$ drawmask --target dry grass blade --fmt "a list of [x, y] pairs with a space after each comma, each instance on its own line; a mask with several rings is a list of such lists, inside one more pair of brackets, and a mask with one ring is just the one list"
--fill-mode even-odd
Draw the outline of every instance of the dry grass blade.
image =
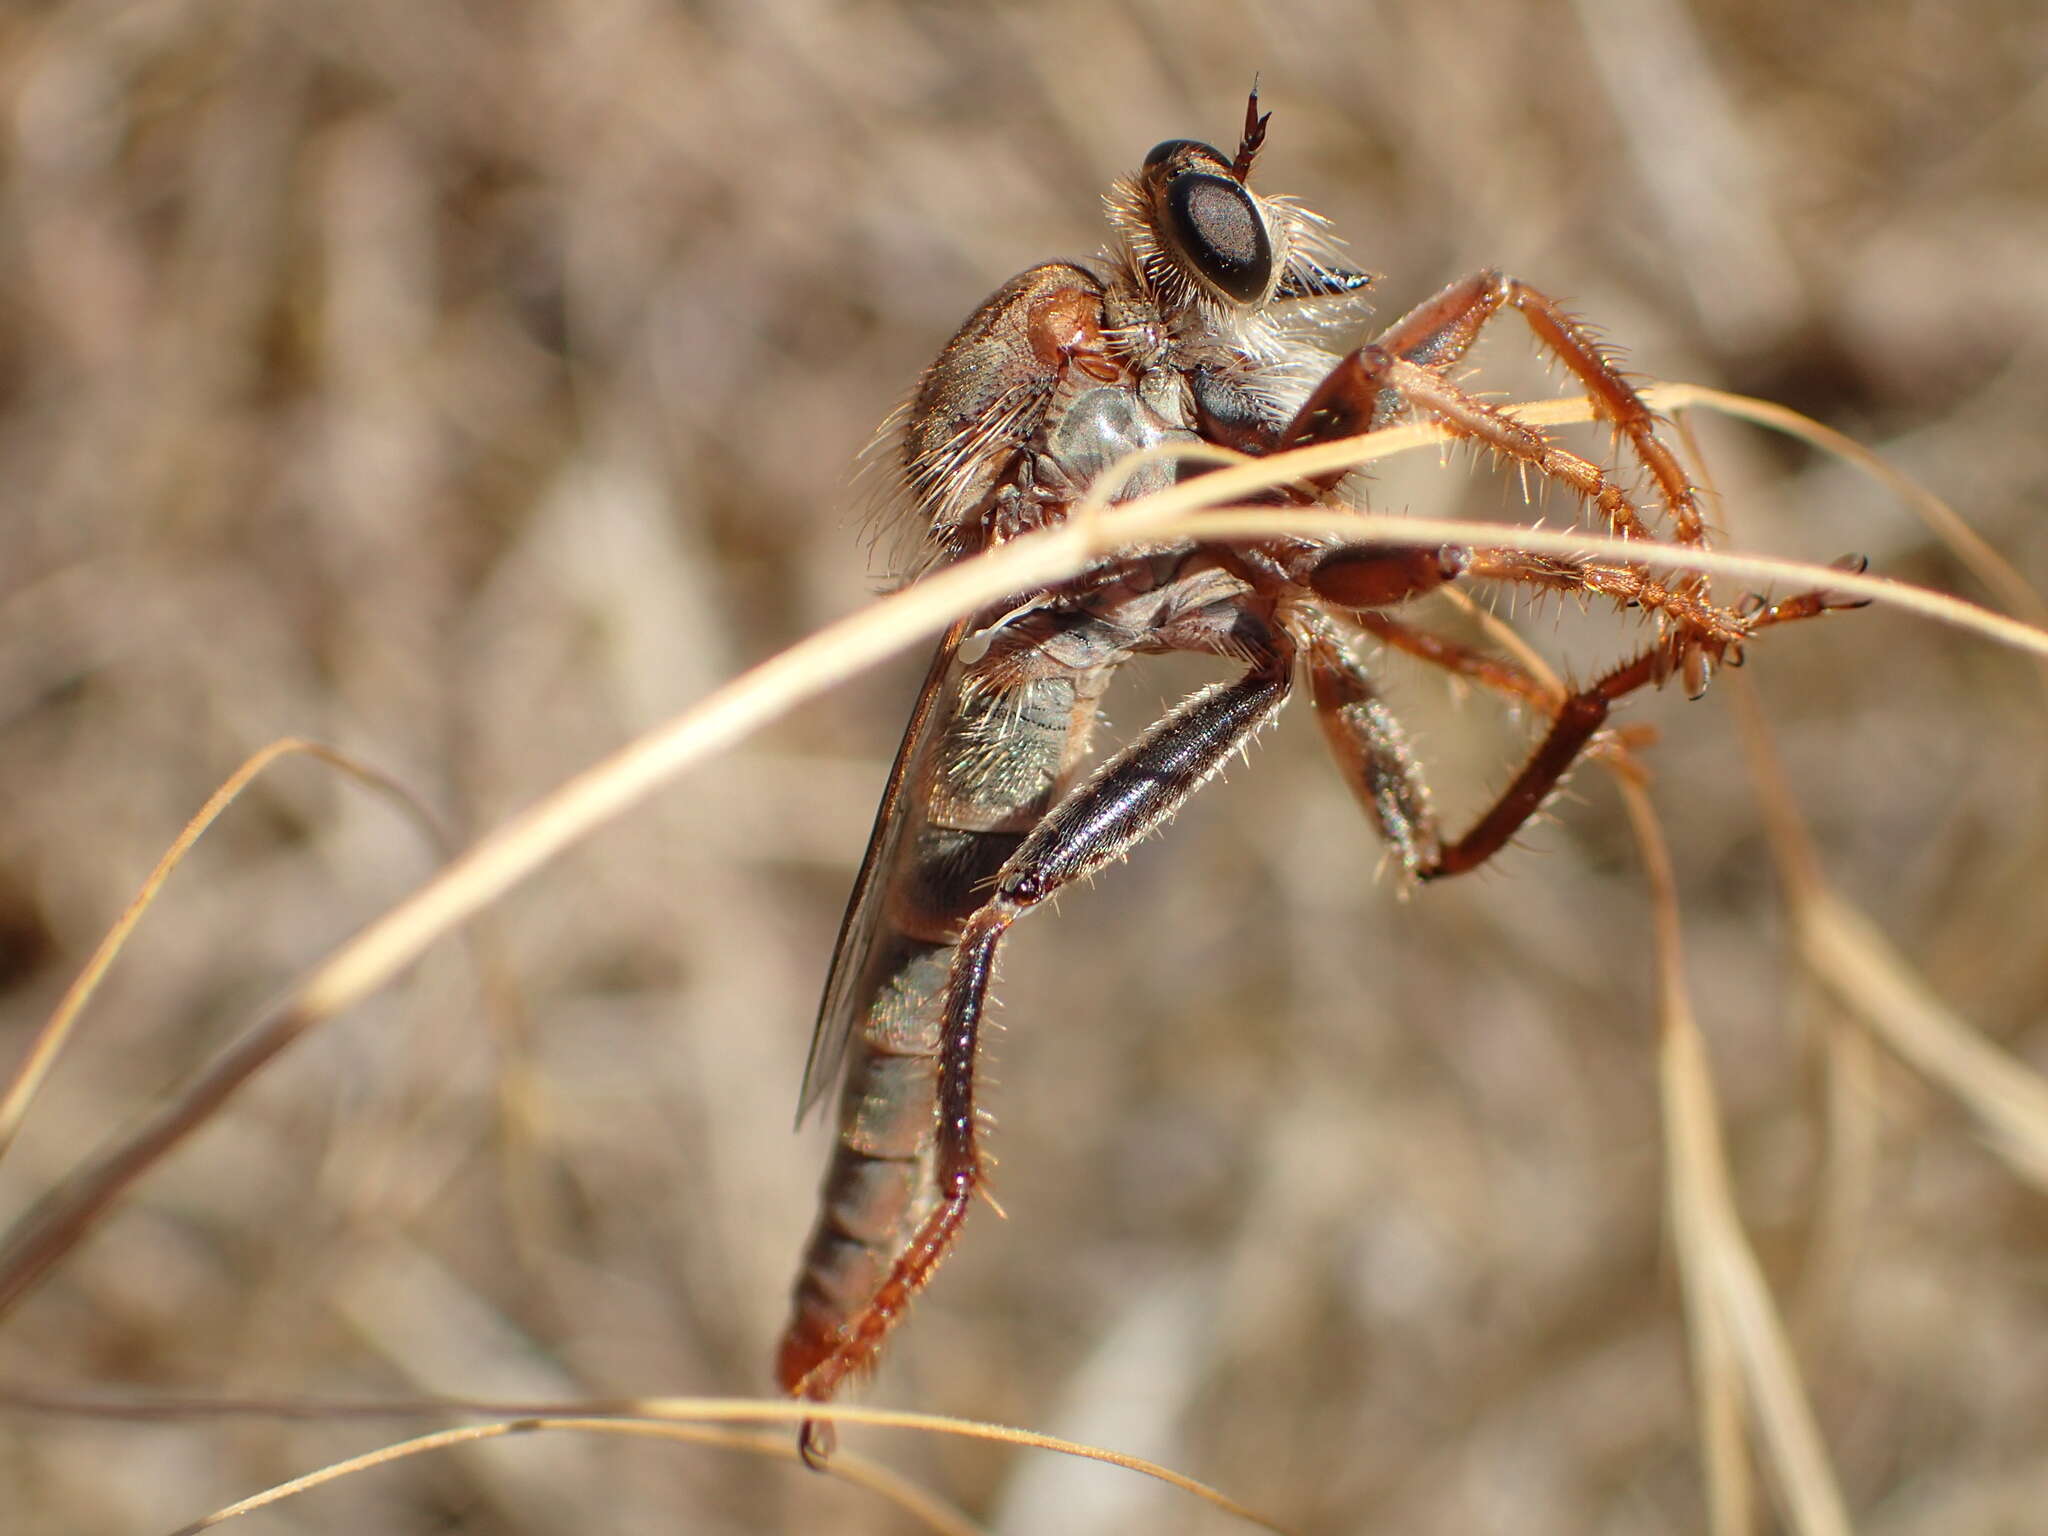
[[56, 1061], [86, 1005], [175, 868], [223, 812], [270, 764], [287, 755], [302, 754], [316, 758], [393, 800], [416, 823], [443, 858], [450, 852], [446, 837], [428, 809], [403, 786], [382, 773], [325, 744], [298, 738], [285, 738], [271, 743], [248, 758], [220, 785], [167, 848], [133, 900], [113, 924], [39, 1032], [0, 1101], [0, 1157], [5, 1157], [36, 1093]]
[[[1746, 1444], [1740, 1364], [1731, 1342], [1727, 1319], [1712, 1305], [1689, 1243], [1680, 1243], [1678, 1251], [1694, 1380], [1694, 1400], [1710, 1529], [1714, 1536], [1746, 1536], [1756, 1528], [1753, 1489]], [[1661, 837], [1643, 846], [1647, 880], [1651, 887], [1660, 976], [1678, 978], [1681, 961], [1675, 880]], [[1460, 593], [1454, 599], [1484, 628], [1492, 642], [1555, 692], [1562, 686], [1551, 667], [1511, 627]], [[1604, 755], [1605, 767], [1625, 792], [1631, 816], [1652, 817], [1641, 767], [1625, 748], [1610, 748]]]
[[1800, 952], [1817, 977], [1881, 1040], [1922, 1075], [1946, 1089], [1983, 1121], [1997, 1150], [2018, 1175], [2048, 1193], [2048, 1081], [1983, 1038], [1928, 990], [1877, 926], [1825, 886], [1812, 891], [1798, 909]]
[[1646, 394], [1659, 409], [1673, 411], [1696, 405], [1781, 432], [1806, 442], [1880, 482], [1915, 512], [1932, 532], [1978, 577], [2012, 615], [2036, 627], [2048, 628], [2048, 603], [2004, 555], [1975, 531], [1947, 502], [1852, 438], [1787, 407], [1775, 403], [1685, 383], [1657, 384]]
[[[1669, 1200], [1690, 1313], [1696, 1311], [1694, 1360], [1718, 1379], [1723, 1353], [1732, 1354], [1753, 1410], [1757, 1431], [1793, 1529], [1807, 1536], [1848, 1536], [1848, 1513], [1809, 1406], [1782, 1323], [1734, 1207], [1707, 1055], [1685, 990], [1675, 882], [1660, 826], [1646, 793], [1626, 777], [1618, 778], [1653, 892], [1660, 1013], [1660, 1079], [1667, 1149]], [[1735, 1500], [1741, 1490], [1728, 1466], [1726, 1404], [1716, 1403], [1703, 1426], [1710, 1433], [1709, 1458], [1720, 1500]], [[1740, 1510], [1717, 1502], [1715, 1524], [1740, 1530]]]
[[1725, 1318], [1703, 1295], [1686, 1260], [1681, 1257], [1681, 1278], [1686, 1298], [1686, 1319], [1694, 1379], [1694, 1399], [1711, 1536], [1747, 1536], [1756, 1529], [1754, 1490], [1747, 1445], [1740, 1368]]
[[[739, 1435], [707, 1427], [718, 1422], [794, 1424], [825, 1412], [839, 1421], [948, 1434], [1052, 1452], [1102, 1463], [1150, 1477], [1204, 1501], [1229, 1516], [1268, 1531], [1282, 1529], [1202, 1482], [1140, 1458], [1015, 1428], [918, 1413], [840, 1406], [824, 1409], [804, 1404], [696, 1399], [649, 1399], [603, 1414], [579, 1413], [570, 1408], [524, 1412], [498, 1423], [458, 1427], [418, 1436], [334, 1463], [249, 1496], [178, 1529], [172, 1536], [187, 1536], [350, 1476], [412, 1456], [511, 1435], [556, 1430], [652, 1437], [714, 1446], [778, 1460], [798, 1460], [792, 1438]], [[826, 1468], [828, 1475], [881, 1495], [924, 1526], [945, 1536], [970, 1536], [981, 1528], [951, 1507], [870, 1460], [842, 1451]], [[480, 1404], [449, 1404], [449, 1408], [479, 1412]]]
[[[1694, 1399], [1710, 1530], [1714, 1536], [1746, 1536], [1756, 1528], [1753, 1489], [1746, 1446], [1740, 1361], [1732, 1346], [1727, 1318], [1714, 1303], [1695, 1259], [1695, 1244], [1681, 1241], [1678, 1251], [1694, 1380]], [[1643, 846], [1647, 881], [1651, 886], [1660, 976], [1678, 980], [1682, 961], [1674, 876], [1661, 837]], [[1491, 641], [1555, 691], [1561, 684], [1548, 664], [1509, 626], [1460, 593], [1455, 599], [1487, 632]], [[1652, 818], [1640, 765], [1622, 748], [1604, 757], [1611, 776], [1623, 787], [1632, 816]], [[1674, 1186], [1681, 1173], [1674, 1165], [1670, 1180]], [[1675, 1000], [1682, 1007], [1685, 1001], [1681, 991]], [[1673, 1001], [1667, 989], [1665, 1007]]]
[[1745, 693], [1739, 718], [1752, 778], [1759, 785], [1773, 850], [1793, 917], [1801, 957], [1809, 969], [1870, 1033], [1929, 1080], [1942, 1086], [1984, 1123], [1994, 1147], [2014, 1171], [2036, 1187], [2048, 1192], [2048, 1080], [1974, 1031], [1926, 986], [1875, 923], [1840, 897], [1821, 874], [1819, 860], [1791, 797], [1759, 709]]
[[[496, 1424], [468, 1426], [430, 1433], [340, 1461], [271, 1487], [178, 1528], [171, 1536], [191, 1536], [352, 1476], [374, 1470], [414, 1456], [516, 1435], [548, 1431], [567, 1431], [657, 1438], [730, 1450], [775, 1459], [796, 1459], [788, 1438], [741, 1434], [698, 1426], [654, 1421], [541, 1415]], [[976, 1536], [981, 1528], [958, 1511], [879, 1465], [850, 1454], [834, 1462], [833, 1476], [891, 1502], [919, 1526], [943, 1536]]]

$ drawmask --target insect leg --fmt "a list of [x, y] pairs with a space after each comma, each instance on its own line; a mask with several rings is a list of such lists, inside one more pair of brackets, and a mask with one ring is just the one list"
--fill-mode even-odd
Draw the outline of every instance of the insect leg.
[[1441, 849], [1438, 823], [1427, 790], [1397, 718], [1380, 697], [1365, 668], [1329, 617], [1309, 611], [1299, 621], [1306, 629], [1307, 668], [1317, 719], [1346, 781], [1410, 876], [1438, 861]]
[[[1428, 369], [1377, 346], [1366, 346], [1340, 362], [1311, 395], [1280, 439], [1282, 449], [1369, 430], [1380, 421], [1379, 399], [1390, 389], [1457, 435], [1487, 446], [1564, 485], [1600, 510], [1608, 525], [1621, 535], [1650, 542], [1650, 535], [1624, 490], [1591, 461], [1564, 448], [1510, 412], [1471, 395]], [[1754, 627], [1754, 620], [1710, 602], [1699, 578], [1658, 581], [1641, 565], [1627, 561], [1551, 557], [1506, 550], [1472, 550], [1459, 555], [1464, 574], [1570, 591], [1597, 593], [1658, 616], [1673, 627], [1672, 643], [1659, 647], [1666, 664], [1658, 679], [1680, 671], [1691, 696], [1702, 692], [1714, 666], [1735, 652]], [[1369, 607], [1347, 591], [1358, 556], [1335, 551], [1298, 577], [1327, 599], [1344, 606]]]
[[1380, 348], [1438, 372], [1461, 357], [1487, 322], [1507, 308], [1522, 315], [1544, 350], [1562, 362], [1579, 381], [1596, 410], [1628, 443], [1654, 480], [1681, 544], [1704, 543], [1705, 531], [1696, 493], [1671, 448], [1656, 434], [1656, 418], [1588, 327], [1547, 294], [1497, 270], [1487, 269], [1451, 285], [1391, 326], [1378, 340]]
[[[1737, 611], [1713, 603], [1696, 577], [1662, 581], [1642, 565], [1620, 560], [1536, 554], [1510, 549], [1470, 551], [1465, 568], [1473, 577], [1574, 594], [1593, 593], [1652, 614], [1683, 628], [1693, 649], [1703, 649], [1712, 660], [1741, 643], [1756, 626]], [[1704, 674], [1688, 683], [1688, 693], [1696, 697], [1706, 682]]]
[[[1456, 842], [1444, 843], [1400, 731], [1349, 649], [1311, 633], [1310, 670], [1319, 717], [1339, 763], [1414, 879], [1430, 880], [1475, 869], [1501, 850], [1546, 801], [1606, 723], [1613, 704], [1638, 689], [1663, 682], [1685, 651], [1685, 641], [1675, 635], [1648, 647], [1586, 686], [1562, 696], [1516, 667], [1377, 614], [1347, 616], [1390, 644], [1504, 693], [1526, 699], [1552, 716], [1550, 729], [1494, 804]], [[1825, 592], [1806, 593], [1762, 610], [1771, 622], [1792, 622], [1854, 605], [1854, 601]]]
[[[1462, 838], [1445, 845], [1421, 776], [1407, 748], [1404, 734], [1330, 616], [1304, 609], [1294, 621], [1307, 637], [1308, 668], [1320, 723], [1339, 766], [1411, 877], [1424, 881], [1473, 869], [1497, 853], [1538, 810], [1605, 725], [1613, 704], [1641, 687], [1659, 684], [1675, 669], [1725, 657], [1739, 662], [1741, 642], [1760, 629], [1861, 605], [1860, 600], [1819, 589], [1774, 603], [1749, 598], [1739, 611], [1716, 608], [1684, 593], [1672, 599], [1687, 619], [1699, 608], [1698, 630], [1675, 630], [1582, 689], [1566, 694], [1509, 662], [1367, 609], [1344, 614], [1343, 619], [1403, 651], [1509, 697], [1534, 705], [1552, 718], [1551, 728], [1510, 785]], [[1489, 568], [1489, 551], [1470, 551], [1471, 572], [1514, 580], [1513, 570]], [[1550, 576], [1559, 587], [1588, 589], [1591, 584], [1565, 564]], [[1861, 570], [1859, 557], [1844, 557], [1843, 569]]]
[[[1313, 645], [1310, 668], [1319, 718], [1334, 754], [1359, 798], [1369, 807], [1411, 878], [1429, 880], [1470, 871], [1497, 854], [1542, 806], [1606, 722], [1613, 703], [1637, 689], [1659, 681], [1669, 669], [1667, 646], [1651, 647], [1579, 691], [1539, 700], [1553, 716], [1551, 727], [1512, 782], [1461, 838], [1445, 843], [1401, 730], [1349, 650]], [[1510, 689], [1533, 697], [1541, 686], [1525, 675]], [[1515, 672], [1499, 663], [1499, 670], [1484, 673], [1490, 682]]]
[[[1389, 391], [1407, 406], [1420, 410], [1456, 436], [1480, 443], [1564, 486], [1597, 509], [1606, 523], [1620, 537], [1649, 540], [1651, 534], [1624, 490], [1591, 461], [1564, 448], [1508, 410], [1475, 397], [1430, 369], [1375, 343], [1349, 354], [1322, 380], [1281, 435], [1278, 446], [1283, 450], [1367, 432], [1386, 423], [1382, 399]], [[1335, 485], [1348, 470], [1315, 478], [1324, 491]]]
[[[1620, 561], [1539, 555], [1518, 551], [1477, 549], [1465, 553], [1464, 571], [1477, 578], [1513, 582], [1565, 592], [1595, 593], [1654, 614], [1674, 627], [1668, 639], [1669, 672], [1682, 672], [1688, 697], [1699, 697], [1718, 664], [1740, 665], [1744, 642], [1762, 629], [1864, 605], [1864, 601], [1827, 589], [1812, 589], [1772, 603], [1752, 593], [1730, 608], [1712, 602], [1701, 585], [1660, 581], [1642, 566]], [[1867, 562], [1853, 554], [1835, 562], [1840, 569], [1860, 572]]]
[[1472, 681], [1511, 701], [1533, 705], [1547, 715], [1555, 713], [1562, 691], [1508, 660], [1472, 646], [1453, 641], [1376, 611], [1345, 613], [1344, 621], [1369, 633], [1387, 645], [1466, 680]]
[[1565, 694], [1509, 662], [1376, 613], [1346, 615], [1347, 620], [1397, 648], [1539, 709], [1553, 720], [1551, 729], [1512, 784], [1463, 837], [1447, 845], [1399, 722], [1381, 699], [1364, 666], [1329, 617], [1309, 615], [1298, 621], [1308, 626], [1308, 665], [1319, 722], [1347, 783], [1370, 812], [1411, 878], [1427, 880], [1475, 868], [1501, 849], [1545, 801], [1604, 724], [1613, 702], [1663, 675], [1658, 650], [1647, 651], [1578, 693]]
[[[1373, 399], [1369, 424], [1384, 425], [1406, 404], [1421, 408], [1456, 433], [1484, 443], [1567, 485], [1598, 508], [1611, 529], [1624, 538], [1645, 538], [1648, 531], [1628, 498], [1590, 462], [1557, 448], [1541, 433], [1501, 410], [1474, 399], [1441, 377], [1442, 370], [1463, 355], [1487, 321], [1508, 308], [1521, 314], [1543, 349], [1570, 368], [1600, 417], [1608, 421], [1648, 471], [1680, 545], [1699, 546], [1707, 539], [1697, 495], [1671, 448], [1657, 435], [1657, 419], [1589, 328], [1546, 293], [1490, 268], [1447, 288], [1389, 327], [1376, 346], [1397, 361]], [[1682, 638], [1671, 650], [1671, 669], [1682, 672], [1689, 695], [1702, 692], [1715, 664], [1739, 657], [1741, 639], [1767, 626], [1853, 605], [1825, 591], [1808, 592], [1774, 605], [1750, 604], [1735, 612], [1712, 604], [1703, 575], [1684, 573], [1660, 583], [1639, 567], [1612, 561], [1559, 561], [1507, 553], [1493, 557], [1495, 570], [1475, 557], [1471, 574], [1597, 592], [1657, 614], [1680, 627]], [[1404, 373], [1412, 367], [1436, 377], [1434, 388]], [[1860, 557], [1846, 557], [1844, 568], [1861, 569]]]
[[1477, 867], [1498, 852], [1540, 808], [1604, 724], [1614, 703], [1637, 689], [1660, 681], [1670, 670], [1669, 646], [1655, 645], [1563, 699], [1549, 731], [1499, 798], [1460, 839], [1442, 848], [1436, 860], [1413, 870], [1417, 878], [1426, 880], [1461, 873]]
[[[947, 983], [938, 1068], [938, 1118], [935, 1161], [940, 1202], [901, 1245], [888, 1275], [864, 1309], [842, 1328], [836, 1349], [793, 1388], [799, 1395], [823, 1402], [846, 1376], [870, 1363], [888, 1332], [949, 1251], [984, 1173], [977, 1138], [974, 1080], [979, 1034], [997, 950], [1010, 925], [1042, 901], [1121, 855], [1162, 823], [1278, 710], [1288, 693], [1293, 647], [1283, 634], [1268, 637], [1263, 655], [1243, 677], [1197, 691], [1118, 753], [1039, 822], [999, 872], [989, 899], [966, 920]], [[806, 1455], [821, 1455], [826, 1441], [816, 1426], [805, 1426]]]

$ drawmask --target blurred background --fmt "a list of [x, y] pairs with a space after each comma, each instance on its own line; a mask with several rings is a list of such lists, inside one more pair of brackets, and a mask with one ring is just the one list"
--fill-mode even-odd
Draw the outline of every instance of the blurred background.
[[[1852, 434], [1940, 493], [2040, 586], [2048, 473], [2048, 14], [2030, 2], [1799, 7], [1710, 0], [1254, 4], [354, 0], [352, 4], [67, 0], [0, 12], [0, 1059], [12, 1061], [179, 826], [246, 754], [287, 733], [323, 739], [396, 775], [470, 841], [577, 770], [877, 591], [851, 469], [875, 426], [979, 299], [1022, 266], [1098, 247], [1101, 191], [1164, 137], [1232, 141], [1254, 71], [1274, 117], [1258, 181], [1326, 213], [1379, 284], [1383, 321], [1481, 264], [1509, 268], [1591, 315], [1639, 372], [1771, 396]], [[1300, 709], [1151, 847], [1020, 931], [1006, 960], [993, 1104], [1005, 1222], [981, 1211], [864, 1399], [1022, 1424], [1160, 1458], [1304, 1532], [1577, 1532], [1704, 1528], [1680, 1305], [1662, 1198], [1646, 892], [1614, 792], [1597, 772], [1489, 872], [1403, 900]], [[374, 1002], [302, 1041], [164, 1165], [0, 1328], [0, 1380], [13, 1389], [302, 1399], [760, 1393], [826, 1149], [819, 1126], [789, 1130], [816, 990], [922, 659], [909, 657], [752, 738], [542, 872]], [[1854, 1093], [1835, 1091], [1815, 1043], [1839, 1023], [1796, 967], [1727, 688], [1638, 700], [1680, 873], [1693, 996], [1715, 1052], [1742, 1206], [1788, 1314], [1850, 1503], [1867, 1531], [2020, 1531], [2048, 1501], [2048, 1223], [1959, 1110], [1886, 1058]], [[2010, 1051], [2048, 1062], [2043, 711], [2036, 673], [1982, 642], [1877, 609], [1770, 636], [1747, 669], [1834, 883], [1902, 947], [1935, 993]], [[391, 807], [302, 758], [276, 766], [205, 841], [127, 951], [0, 1172], [8, 1218], [214, 1056], [296, 975], [432, 872], [435, 854]], [[292, 1532], [906, 1531], [900, 1512], [782, 1462], [646, 1441], [544, 1436], [406, 1461], [250, 1520]], [[102, 1421], [17, 1403], [0, 1416], [0, 1522], [13, 1532], [150, 1532], [432, 1421]], [[1984, 594], [1885, 492], [1804, 447], [1702, 421], [1730, 543]], [[1131, 1475], [949, 1440], [854, 1429], [846, 1437], [1003, 1532], [1239, 1529]], [[1506, 779], [1527, 728], [1390, 664], [1454, 820]], [[1527, 518], [1511, 486], [1428, 456], [1382, 473], [1378, 506]], [[1633, 636], [1604, 612], [1527, 633], [1582, 673]], [[1127, 731], [1204, 673], [1159, 666], [1119, 685], [1110, 714]], [[1489, 388], [1555, 390], [1507, 320], [1480, 359]]]

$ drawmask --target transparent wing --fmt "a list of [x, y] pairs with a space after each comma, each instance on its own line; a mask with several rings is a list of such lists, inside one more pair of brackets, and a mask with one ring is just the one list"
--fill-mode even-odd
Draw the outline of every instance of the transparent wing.
[[861, 987], [882, 911], [882, 891], [894, 869], [906, 816], [906, 789], [929, 736], [959, 642], [970, 628], [965, 618], [949, 628], [939, 644], [896, 755], [840, 929], [812, 1037], [797, 1108], [799, 1125], [841, 1076], [851, 1035], [869, 1002]]

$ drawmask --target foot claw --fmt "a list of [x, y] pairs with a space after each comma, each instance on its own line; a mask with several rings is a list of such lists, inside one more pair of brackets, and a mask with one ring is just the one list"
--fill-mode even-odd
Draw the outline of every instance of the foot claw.
[[814, 1472], [825, 1472], [837, 1445], [836, 1428], [830, 1420], [806, 1419], [800, 1424], [797, 1450], [805, 1465]]
[[[1870, 597], [1824, 590], [1814, 594], [1821, 611], [1846, 611], [1869, 606], [1874, 601]], [[1865, 574], [1869, 567], [1868, 557], [1858, 553], [1850, 553], [1839, 557], [1830, 563], [1831, 568], [1855, 575]]]

